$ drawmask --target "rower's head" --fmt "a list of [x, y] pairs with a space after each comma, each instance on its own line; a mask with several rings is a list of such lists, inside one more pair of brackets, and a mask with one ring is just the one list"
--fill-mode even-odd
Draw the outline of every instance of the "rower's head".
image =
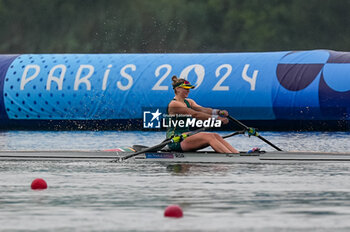
[[182, 78], [178, 78], [175, 76], [173, 76], [172, 79], [172, 85], [176, 95], [179, 91], [183, 92], [181, 91], [189, 92], [189, 90], [195, 88], [195, 86], [191, 85], [190, 82]]

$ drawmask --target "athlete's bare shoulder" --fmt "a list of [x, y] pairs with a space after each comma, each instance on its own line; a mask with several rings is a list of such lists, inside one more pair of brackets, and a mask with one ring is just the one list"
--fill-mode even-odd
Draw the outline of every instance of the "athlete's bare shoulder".
[[190, 103], [191, 107], [195, 108], [196, 107], [202, 107], [196, 103], [193, 99], [187, 98], [185, 99]]
[[169, 104], [168, 106], [171, 108], [172, 107], [183, 107], [183, 103], [180, 102], [175, 100], [172, 100]]

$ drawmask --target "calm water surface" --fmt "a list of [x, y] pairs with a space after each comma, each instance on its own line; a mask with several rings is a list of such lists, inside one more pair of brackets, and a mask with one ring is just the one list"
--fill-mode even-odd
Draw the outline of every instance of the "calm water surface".
[[[350, 231], [350, 163], [302, 163], [280, 164], [231, 164], [188, 165], [146, 164], [129, 162], [121, 164], [102, 162], [39, 161], [29, 162], [0, 161], [0, 231], [7, 231]], [[105, 149], [135, 144], [154, 145], [163, 140], [164, 132], [47, 132], [13, 131], [0, 133], [0, 142], [1, 150], [58, 150], [81, 149]], [[341, 132], [325, 133], [262, 132], [263, 136], [285, 150], [329, 151], [350, 152], [350, 133]], [[238, 136], [227, 140], [240, 150], [247, 150], [258, 145], [265, 150], [274, 150], [256, 138]], [[184, 209], [184, 217], [180, 219], [171, 219], [162, 217], [165, 207], [171, 204], [178, 204]], [[39, 177], [48, 181], [49, 189], [42, 191], [34, 191], [29, 188], [32, 180]]]

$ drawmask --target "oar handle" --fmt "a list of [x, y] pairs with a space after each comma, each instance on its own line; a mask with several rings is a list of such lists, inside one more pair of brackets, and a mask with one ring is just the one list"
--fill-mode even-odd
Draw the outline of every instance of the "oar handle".
[[[282, 151], [282, 149], [281, 149], [260, 135], [255, 132], [255, 136], [256, 136], [260, 139], [274, 148], [279, 151]], [[251, 129], [245, 125], [241, 122], [229, 115], [227, 117], [231, 120], [235, 122], [239, 125], [244, 129], [248, 131]]]

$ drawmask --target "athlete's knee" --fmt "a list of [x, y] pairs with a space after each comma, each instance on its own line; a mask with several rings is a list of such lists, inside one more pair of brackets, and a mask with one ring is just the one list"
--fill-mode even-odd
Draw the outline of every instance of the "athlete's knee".
[[220, 138], [220, 137], [221, 136], [216, 133], [203, 132], [201, 137], [205, 142], [209, 144], [216, 141]]
[[214, 135], [216, 139], [221, 139], [222, 138], [219, 134], [215, 133], [212, 134]]
[[209, 142], [216, 141], [217, 140], [217, 136], [215, 134], [217, 133], [208, 133], [206, 136], [206, 140]]

